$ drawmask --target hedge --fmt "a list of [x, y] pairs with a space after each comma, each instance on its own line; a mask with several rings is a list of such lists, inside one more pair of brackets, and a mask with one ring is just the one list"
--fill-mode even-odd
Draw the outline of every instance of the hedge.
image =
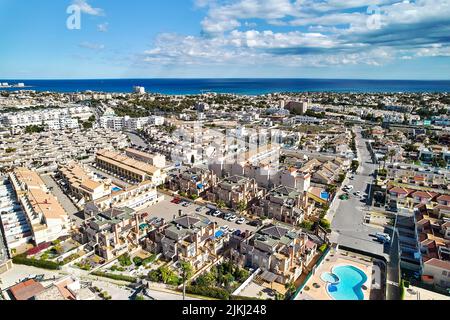
[[98, 271], [94, 271], [96, 272], [92, 272], [91, 274], [96, 276], [108, 278], [115, 280], [130, 282], [136, 282], [137, 280], [135, 277], [123, 275], [111, 274]]
[[230, 298], [230, 300], [262, 300], [262, 299], [255, 297], [241, 296], [231, 295]]
[[21, 255], [13, 257], [13, 263], [23, 265], [31, 266], [44, 269], [53, 270], [59, 270], [60, 268], [60, 264], [55, 262], [43, 260], [32, 259], [28, 258], [23, 255]]
[[186, 292], [192, 294], [209, 297], [218, 299], [223, 300], [229, 300], [230, 296], [229, 292], [224, 289], [212, 287], [192, 286], [187, 286], [186, 288]]

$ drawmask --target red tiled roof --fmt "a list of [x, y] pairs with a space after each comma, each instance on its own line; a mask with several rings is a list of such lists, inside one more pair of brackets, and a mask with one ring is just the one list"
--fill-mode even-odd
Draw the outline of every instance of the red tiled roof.
[[443, 201], [450, 202], [450, 195], [441, 195], [436, 199], [439, 201]]
[[401, 187], [394, 187], [389, 190], [390, 194], [391, 192], [399, 194], [408, 194], [412, 192], [413, 190]]
[[425, 191], [417, 191], [413, 193], [413, 197], [417, 197], [431, 199], [438, 195], [437, 193]]
[[36, 295], [41, 292], [45, 290], [45, 288], [38, 282], [32, 279], [25, 281], [13, 286], [9, 290], [13, 296], [16, 300], [28, 300]]
[[436, 267], [448, 270], [450, 271], [450, 261], [446, 261], [434, 258], [431, 259], [425, 262], [426, 265], [430, 265]]

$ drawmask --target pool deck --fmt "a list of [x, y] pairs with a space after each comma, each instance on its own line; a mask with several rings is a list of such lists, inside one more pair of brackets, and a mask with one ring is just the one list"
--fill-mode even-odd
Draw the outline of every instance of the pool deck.
[[334, 300], [328, 293], [327, 288], [326, 290], [327, 283], [321, 279], [321, 275], [325, 272], [331, 272], [334, 267], [342, 265], [351, 265], [363, 271], [367, 275], [367, 280], [364, 284], [366, 290], [362, 289], [364, 296], [364, 300], [370, 300], [371, 284], [372, 284], [373, 264], [368, 258], [363, 257], [350, 253], [336, 252], [334, 251], [329, 254], [321, 266], [317, 269], [315, 273], [309, 280], [305, 287], [300, 294], [298, 294], [295, 300]]

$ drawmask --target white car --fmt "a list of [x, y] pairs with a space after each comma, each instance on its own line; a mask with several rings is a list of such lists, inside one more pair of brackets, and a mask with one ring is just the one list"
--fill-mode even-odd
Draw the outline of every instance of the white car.
[[236, 230], [237, 229], [232, 228], [227, 231], [229, 234], [233, 234]]
[[224, 215], [223, 219], [226, 220], [227, 220], [232, 217], [232, 214], [230, 213], [228, 213]]
[[245, 218], [241, 218], [237, 220], [236, 223], [239, 224], [245, 224], [246, 222]]
[[214, 212], [213, 215], [215, 217], [217, 217], [221, 215], [221, 212], [218, 210]]
[[226, 232], [228, 229], [229, 231], [229, 226], [227, 225], [225, 225], [220, 228], [220, 229]]
[[233, 222], [235, 222], [237, 220], [237, 216], [235, 215], [233, 215], [229, 217], [228, 221]]

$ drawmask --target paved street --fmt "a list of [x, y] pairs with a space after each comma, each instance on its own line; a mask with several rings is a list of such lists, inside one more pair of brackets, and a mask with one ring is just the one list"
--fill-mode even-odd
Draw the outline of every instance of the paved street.
[[338, 200], [336, 213], [332, 222], [332, 227], [334, 236], [339, 244], [380, 255], [386, 255], [388, 252], [383, 244], [379, 243], [374, 236], [380, 230], [363, 224], [365, 215], [369, 208], [361, 199], [353, 195], [354, 192], [359, 191], [368, 194], [371, 192], [370, 187], [372, 180], [372, 175], [376, 166], [372, 163], [369, 152], [365, 146], [366, 141], [361, 136], [360, 130], [357, 130], [356, 144], [359, 152], [360, 166], [354, 180], [350, 180], [348, 183], [354, 186], [349, 200]]
[[[389, 230], [368, 226], [364, 224], [364, 216], [370, 212], [371, 186], [373, 179], [372, 175], [376, 168], [372, 161], [366, 145], [367, 140], [362, 138], [360, 128], [356, 132], [356, 142], [360, 167], [354, 179], [348, 183], [354, 186], [349, 199], [344, 201], [338, 200], [336, 212], [332, 222], [332, 240], [343, 246], [360, 250], [385, 257], [388, 262], [387, 269], [388, 269], [387, 276], [388, 280], [387, 289], [387, 299], [398, 299], [398, 292], [397, 288], [399, 276], [398, 257], [399, 248], [398, 243], [398, 237]], [[381, 231], [389, 233], [393, 239], [391, 244], [382, 244], [375, 239], [374, 235]], [[352, 194], [358, 190], [369, 195], [367, 203]]]
[[51, 189], [52, 194], [56, 196], [59, 202], [63, 207], [68, 214], [70, 218], [75, 220], [75, 224], [80, 227], [82, 220], [77, 214], [80, 210], [73, 204], [69, 197], [64, 194], [60, 187], [53, 178], [52, 176], [48, 175], [41, 175], [42, 180], [43, 180], [47, 187]]
[[126, 132], [127, 135], [130, 139], [132, 143], [140, 147], [147, 148], [148, 146], [148, 145], [141, 137], [134, 133], [128, 132]]

